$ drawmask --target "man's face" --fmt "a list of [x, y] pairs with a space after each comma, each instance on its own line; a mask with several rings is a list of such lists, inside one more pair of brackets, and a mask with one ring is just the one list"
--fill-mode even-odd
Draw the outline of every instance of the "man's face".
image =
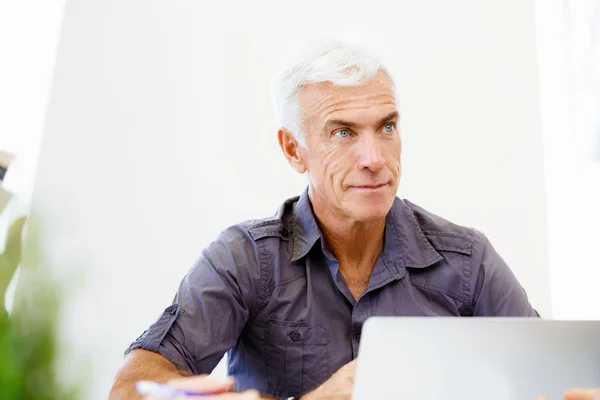
[[392, 84], [384, 72], [380, 72], [367, 84], [362, 86], [342, 87], [327, 83], [307, 85], [300, 90], [299, 99], [305, 125], [307, 148], [299, 148], [300, 162], [309, 175], [311, 196], [314, 205], [320, 207], [322, 211], [355, 221], [368, 222], [387, 216], [396, 195], [401, 174], [401, 140], [397, 125], [399, 120]]

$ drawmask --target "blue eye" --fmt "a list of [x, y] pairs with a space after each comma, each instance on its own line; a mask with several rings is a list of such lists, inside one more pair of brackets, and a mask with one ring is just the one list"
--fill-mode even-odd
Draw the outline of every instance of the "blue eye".
[[335, 135], [340, 136], [338, 137], [344, 138], [348, 137], [350, 134], [350, 132], [349, 131], [345, 129], [338, 130], [340, 131], [335, 132]]
[[385, 133], [392, 133], [394, 131], [395, 125], [391, 123], [384, 125], [384, 127], [383, 129]]

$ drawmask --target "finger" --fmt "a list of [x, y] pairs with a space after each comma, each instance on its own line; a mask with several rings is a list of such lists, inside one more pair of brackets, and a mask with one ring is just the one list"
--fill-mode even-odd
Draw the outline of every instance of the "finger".
[[573, 389], [565, 392], [564, 395], [564, 400], [600, 400], [600, 389]]
[[174, 379], [169, 381], [168, 385], [178, 388], [188, 390], [210, 393], [220, 393], [229, 391], [233, 387], [234, 381], [232, 377], [221, 378], [211, 377], [204, 375], [196, 376]]

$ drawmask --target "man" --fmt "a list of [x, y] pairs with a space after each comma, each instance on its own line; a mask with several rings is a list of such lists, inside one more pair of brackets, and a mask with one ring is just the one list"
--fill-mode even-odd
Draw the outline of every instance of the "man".
[[294, 396], [309, 399], [350, 397], [362, 325], [370, 316], [538, 316], [512, 272], [482, 233], [453, 224], [409, 202], [396, 198], [401, 172], [401, 141], [394, 85], [391, 76], [375, 55], [354, 45], [334, 40], [317, 44], [279, 77], [275, 86], [275, 99], [281, 126], [277, 134], [281, 150], [292, 168], [308, 177], [308, 189], [300, 196], [286, 201], [274, 217], [245, 222], [226, 229], [204, 252], [183, 280], [174, 301], [148, 330], [130, 346], [125, 363], [117, 375], [110, 399], [134, 399], [133, 387], [137, 380], [148, 379], [215, 393], [227, 392], [233, 382], [216, 382], [197, 377], [180, 379], [184, 376], [209, 373], [229, 350], [229, 373], [235, 380], [235, 391], [251, 389], [255, 392], [221, 394], [233, 398], [255, 398], [259, 395], [280, 398]]

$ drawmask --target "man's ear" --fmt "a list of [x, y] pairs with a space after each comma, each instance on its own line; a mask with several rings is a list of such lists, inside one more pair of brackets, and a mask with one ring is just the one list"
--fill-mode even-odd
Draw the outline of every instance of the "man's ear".
[[301, 148], [296, 138], [289, 131], [284, 128], [280, 128], [277, 134], [280, 147], [289, 164], [299, 173], [301, 174], [305, 173], [307, 169], [306, 166], [305, 161], [300, 152]]

